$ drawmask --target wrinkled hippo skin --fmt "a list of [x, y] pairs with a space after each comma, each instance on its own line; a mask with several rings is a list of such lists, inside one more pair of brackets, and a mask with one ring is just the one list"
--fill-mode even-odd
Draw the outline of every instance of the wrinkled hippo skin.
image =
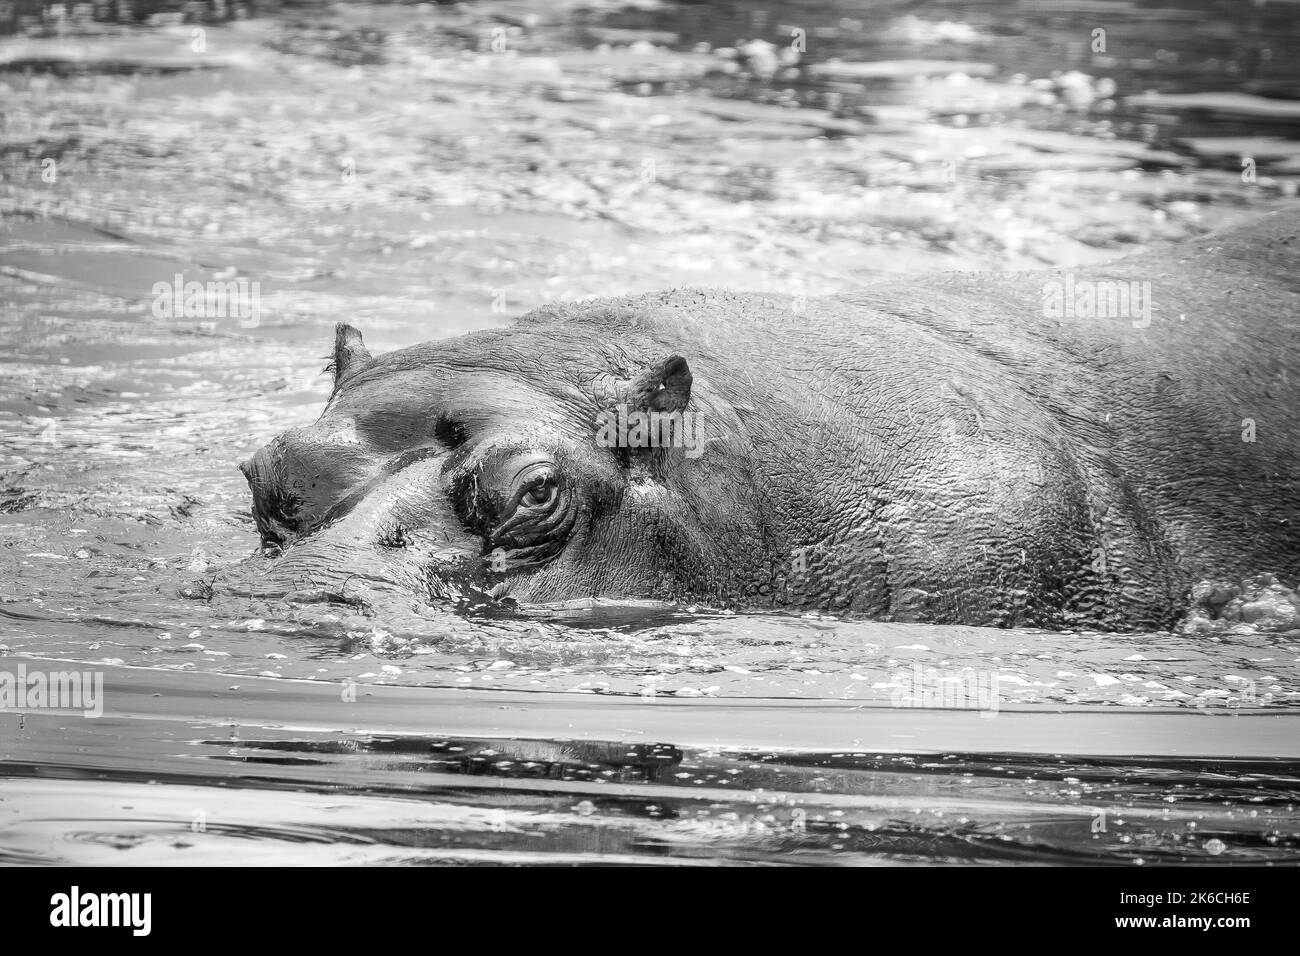
[[[1263, 571], [1293, 582], [1300, 570], [1300, 359], [1295, 324], [1300, 314], [1300, 230], [1295, 213], [1279, 213], [1240, 229], [1137, 255], [1098, 269], [1024, 274], [944, 274], [879, 282], [856, 294], [801, 300], [779, 295], [690, 289], [537, 309], [511, 326], [370, 356], [356, 329], [338, 327], [332, 396], [317, 423], [282, 433], [244, 465], [263, 542], [279, 555], [257, 572], [264, 590], [337, 596], [386, 588], [463, 608], [590, 597], [658, 599], [739, 608], [818, 609], [894, 620], [1112, 629], [1170, 628], [1186, 610], [1193, 584]], [[1078, 290], [1097, 280], [1150, 283], [1150, 317], [1048, 316], [1046, 288]], [[600, 416], [621, 412], [686, 412], [699, 441], [671, 447], [632, 447]]]

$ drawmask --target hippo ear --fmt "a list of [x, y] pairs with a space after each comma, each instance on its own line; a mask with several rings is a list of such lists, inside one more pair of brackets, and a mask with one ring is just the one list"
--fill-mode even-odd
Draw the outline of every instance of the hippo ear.
[[693, 415], [684, 412], [690, 400], [693, 376], [685, 359], [679, 355], [671, 355], [649, 367], [635, 378], [616, 388], [618, 404], [598, 414], [595, 440], [598, 445], [613, 449], [625, 468], [635, 460], [651, 466], [675, 457], [669, 447], [682, 446], [688, 458], [698, 457], [701, 447]]
[[338, 323], [336, 327], [336, 332], [333, 358], [326, 371], [333, 369], [336, 386], [347, 373], [364, 368], [373, 362], [373, 358], [364, 345], [361, 333], [353, 327], [344, 323]]
[[679, 412], [685, 409], [690, 399], [693, 377], [686, 360], [681, 355], [671, 355], [649, 368], [630, 383], [626, 395], [626, 401], [629, 409], [663, 412]]

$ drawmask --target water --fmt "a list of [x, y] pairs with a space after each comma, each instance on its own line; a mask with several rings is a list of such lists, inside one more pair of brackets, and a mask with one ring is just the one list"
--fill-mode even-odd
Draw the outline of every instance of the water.
[[968, 710], [911, 711], [830, 699], [813, 703], [756, 698], [662, 702], [613, 697], [364, 685], [352, 698], [334, 682], [251, 679], [201, 672], [180, 680], [156, 669], [111, 671], [107, 688], [115, 711], [97, 719], [35, 715], [21, 729], [6, 715], [6, 781], [0, 807], [0, 859], [8, 862], [229, 863], [234, 842], [240, 862], [325, 864], [522, 862], [743, 863], [1085, 862], [1136, 865], [1170, 862], [1297, 863], [1295, 717], [1264, 713], [1199, 718], [1194, 753], [1233, 754], [1216, 758], [1177, 756], [1189, 743], [1188, 717], [1173, 712], [1136, 715], [1126, 710], [1026, 708], [990, 719]]
[[[71, 862], [477, 862], [630, 860], [640, 862], [1295, 862], [1300, 631], [1239, 625], [1202, 633], [1121, 635], [954, 628], [653, 607], [579, 607], [517, 619], [465, 620], [410, 602], [378, 612], [179, 595], [249, 556], [257, 540], [237, 463], [282, 429], [314, 420], [329, 390], [323, 369], [335, 321], [357, 324], [375, 352], [498, 324], [544, 301], [702, 283], [819, 294], [857, 288], [893, 271], [1090, 263], [1292, 203], [1300, 170], [1294, 67], [1300, 29], [1288, 5], [1175, 4], [1157, 11], [1107, 4], [1108, 54], [1089, 52], [1088, 12], [1063, 4], [822, 4], [596, 7], [516, 4], [296, 7], [208, 30], [199, 52], [188, 24], [5, 41], [0, 206], [0, 430], [0, 669], [90, 667], [106, 675], [103, 717], [0, 713], [0, 860]], [[158, 315], [154, 286], [176, 276], [260, 282], [259, 320]], [[780, 60], [796, 28], [807, 38], [796, 76]]]

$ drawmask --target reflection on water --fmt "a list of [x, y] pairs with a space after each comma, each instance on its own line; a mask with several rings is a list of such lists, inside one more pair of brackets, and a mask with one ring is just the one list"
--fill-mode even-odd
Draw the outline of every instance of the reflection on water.
[[[907, 863], [911, 862], [1300, 863], [1297, 799], [1300, 782], [1300, 715], [1245, 709], [1232, 718], [1114, 708], [1008, 706], [995, 714], [864, 705], [840, 700], [650, 698], [359, 685], [103, 666], [105, 712], [96, 720], [29, 707], [22, 715], [0, 714], [0, 861], [99, 864], [229, 862], [309, 863], [562, 862]], [[40, 668], [40, 660], [7, 658], [0, 669]]]
[[[215, 763], [186, 772], [86, 773], [12, 762], [0, 807], [0, 863], [200, 864], [224, 861], [234, 839], [242, 860], [277, 864], [509, 862], [581, 863], [886, 864], [909, 863], [1275, 864], [1300, 862], [1300, 836], [1296, 832], [1297, 764], [1287, 761], [1047, 758], [1012, 755], [834, 753], [830, 754], [686, 750], [665, 744], [356, 737], [321, 741], [294, 739], [219, 739], [186, 741], [187, 756]], [[234, 779], [237, 787], [196, 785]]]
[[[256, 544], [244, 483], [234, 465], [280, 430], [312, 421], [328, 393], [322, 358], [337, 320], [357, 324], [377, 351], [502, 323], [541, 302], [700, 283], [817, 294], [856, 289], [892, 271], [1094, 263], [1162, 238], [1178, 239], [1290, 201], [1300, 180], [1300, 27], [1287, 4], [897, 3], [821, 2], [776, 4], [255, 5], [252, 18], [207, 24], [203, 50], [176, 17], [133, 28], [70, 24], [1, 42], [0, 315], [0, 653], [152, 668], [179, 682], [217, 674], [231, 687], [258, 676], [352, 682], [363, 696], [388, 684], [569, 693], [627, 703], [767, 699], [914, 704], [925, 688], [996, 682], [999, 705], [1285, 712], [1299, 695], [1300, 634], [1241, 627], [1204, 635], [1106, 635], [1004, 631], [643, 608], [466, 622], [411, 601], [376, 611], [178, 596], [194, 580], [215, 581]], [[204, 776], [309, 766], [438, 776], [437, 801], [402, 804], [409, 829], [366, 830], [400, 804], [360, 785], [335, 807], [304, 802], [300, 818], [266, 837], [269, 860], [293, 840], [356, 860], [444, 858], [430, 834], [449, 834], [445, 858], [528, 857], [542, 837], [553, 854], [691, 858], [818, 859], [840, 852], [878, 859], [1200, 859], [1214, 831], [1226, 858], [1291, 859], [1295, 839], [1249, 813], [1289, 811], [1291, 767], [1220, 765], [1225, 773], [1161, 758], [1072, 762], [1068, 786], [1028, 758], [957, 757], [932, 775], [843, 754], [819, 769], [833, 784], [805, 787], [802, 758], [652, 745], [538, 743], [531, 757], [479, 726], [462, 739], [244, 740], [218, 759], [211, 741], [177, 738], [207, 769], [151, 796], [160, 821], [203, 790]], [[16, 772], [0, 811], [24, 811], [3, 845], [10, 860], [59, 858], [60, 825], [25, 816], [37, 804], [83, 820], [87, 782], [72, 784], [84, 755]], [[68, 837], [68, 853], [216, 854], [214, 840], [107, 814]], [[161, 313], [154, 288], [183, 280], [259, 282], [259, 319]], [[1151, 807], [1111, 842], [1076, 829], [1090, 818], [1066, 798], [1095, 785]], [[454, 789], [450, 776], [588, 786], [580, 801], [533, 790], [518, 811]], [[748, 792], [837, 793], [849, 803], [807, 808], [806, 829], [794, 833], [779, 804], [686, 799], [734, 785]], [[238, 833], [280, 825], [271, 794], [240, 790]], [[941, 800], [991, 787], [990, 805], [953, 823]], [[145, 765], [114, 770], [124, 800], [134, 806]], [[509, 814], [490, 844], [461, 839], [466, 832], [494, 834], [483, 813]], [[655, 793], [597, 799], [596, 780]], [[594, 734], [618, 741], [625, 726], [612, 717]], [[1175, 808], [1198, 805], [1199, 832]]]

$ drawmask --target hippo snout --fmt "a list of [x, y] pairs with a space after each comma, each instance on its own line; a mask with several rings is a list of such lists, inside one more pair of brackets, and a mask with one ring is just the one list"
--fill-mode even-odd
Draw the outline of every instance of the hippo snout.
[[[243, 467], [254, 498], [254, 511], [264, 544], [264, 553], [249, 560], [253, 579], [246, 583], [246, 593], [292, 600], [355, 604], [364, 603], [366, 594], [384, 590], [411, 593], [443, 592], [445, 596], [458, 596], [479, 588], [483, 574], [482, 542], [466, 531], [448, 500], [444, 486], [445, 450], [432, 449], [391, 462], [329, 470], [322, 467], [329, 451], [293, 446], [304, 441], [304, 434], [285, 434], [252, 457]], [[298, 471], [306, 460], [318, 464], [307, 476]]]

